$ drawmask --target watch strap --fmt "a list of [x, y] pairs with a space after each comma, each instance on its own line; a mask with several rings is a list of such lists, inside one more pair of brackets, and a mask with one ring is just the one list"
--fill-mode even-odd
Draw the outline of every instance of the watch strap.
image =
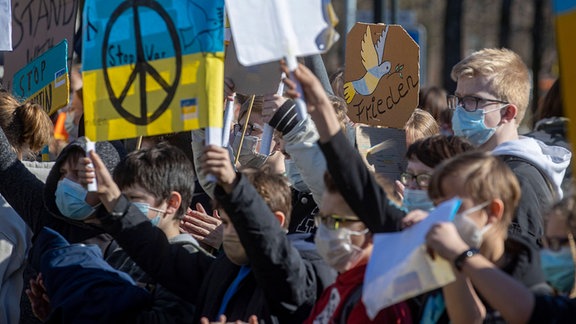
[[454, 260], [454, 264], [455, 268], [459, 271], [461, 271], [465, 261], [469, 258], [479, 253], [480, 251], [476, 248], [471, 248], [463, 252]]

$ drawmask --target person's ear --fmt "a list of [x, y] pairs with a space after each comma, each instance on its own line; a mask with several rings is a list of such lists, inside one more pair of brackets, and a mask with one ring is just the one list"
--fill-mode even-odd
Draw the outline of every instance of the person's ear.
[[182, 201], [182, 197], [179, 192], [173, 191], [172, 191], [168, 199], [168, 205], [166, 211], [167, 214], [175, 214], [181, 205]]
[[280, 211], [277, 211], [273, 213], [276, 218], [279, 222], [281, 227], [284, 228], [285, 228], [286, 217], [284, 213]]
[[502, 120], [503, 122], [514, 123], [516, 118], [518, 114], [518, 108], [516, 105], [512, 104], [507, 104], [509, 105], [502, 109], [502, 114], [501, 112]]
[[489, 224], [493, 224], [498, 222], [502, 219], [504, 212], [504, 204], [502, 200], [500, 199], [493, 199], [490, 203], [485, 209], [488, 217], [488, 219], [487, 223]]

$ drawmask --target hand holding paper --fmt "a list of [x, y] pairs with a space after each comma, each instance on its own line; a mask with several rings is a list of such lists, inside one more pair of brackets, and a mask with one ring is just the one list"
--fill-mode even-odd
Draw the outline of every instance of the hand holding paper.
[[426, 244], [432, 251], [434, 253], [451, 262], [459, 255], [470, 248], [461, 238], [453, 222], [444, 222], [435, 224], [426, 235]]

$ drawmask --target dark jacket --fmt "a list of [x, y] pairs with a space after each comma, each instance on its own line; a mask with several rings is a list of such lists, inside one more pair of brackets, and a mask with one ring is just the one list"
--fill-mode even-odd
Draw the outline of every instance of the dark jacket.
[[367, 168], [358, 152], [352, 146], [342, 131], [340, 131], [324, 144], [320, 142], [320, 146], [326, 158], [328, 170], [334, 181], [347, 203], [355, 213], [366, 225], [372, 233], [389, 232], [401, 231], [401, 221], [405, 214], [399, 207], [389, 200], [386, 194], [373, 175]]
[[[232, 298], [225, 312], [229, 320], [248, 320], [248, 317], [236, 317], [256, 314], [262, 322], [300, 322], [315, 303], [317, 289], [315, 276], [312, 265], [301, 257], [297, 250], [291, 246], [284, 232], [264, 201], [252, 186], [243, 176], [239, 174], [239, 179], [232, 193], [228, 195], [218, 186], [215, 193], [233, 223], [250, 260], [251, 272], [240, 285], [240, 289]], [[212, 320], [216, 319], [222, 298], [229, 285], [240, 270], [222, 255], [217, 261], [200, 253], [191, 253], [179, 246], [170, 245], [161, 230], [152, 226], [143, 215], [122, 196], [109, 217], [101, 217], [103, 225], [138, 265], [159, 283], [183, 298], [197, 305], [197, 317], [205, 316]]]
[[49, 229], [43, 229], [40, 233], [37, 241], [40, 258], [40, 269], [43, 274], [44, 282], [49, 296], [52, 310], [47, 323], [135, 323], [135, 312], [144, 307], [148, 307], [151, 303], [151, 296], [145, 289], [138, 287], [128, 275], [113, 268], [103, 260], [101, 251], [96, 245], [70, 244], [56, 232]]

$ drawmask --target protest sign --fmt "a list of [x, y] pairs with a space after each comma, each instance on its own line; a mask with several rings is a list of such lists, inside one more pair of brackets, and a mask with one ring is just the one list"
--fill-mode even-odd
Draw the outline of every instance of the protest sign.
[[67, 65], [68, 44], [66, 39], [61, 42], [32, 61], [14, 75], [13, 88], [13, 93], [17, 96], [36, 103], [40, 104], [47, 113], [50, 114], [67, 105], [69, 101], [69, 93], [70, 84]]
[[362, 300], [366, 308], [367, 313], [370, 318], [374, 319], [380, 310], [399, 302], [443, 286], [455, 280], [455, 277], [449, 262], [439, 257], [432, 260], [426, 251], [425, 242], [425, 237], [430, 228], [437, 222], [443, 222], [452, 221], [461, 204], [459, 199], [455, 198], [439, 205], [423, 220], [400, 232], [394, 233], [382, 233], [374, 235], [374, 248], [367, 267], [364, 282]]
[[0, 28], [3, 32], [0, 35], [0, 51], [12, 51], [12, 32], [11, 13], [10, 0], [0, 0]]
[[[14, 74], [34, 59], [66, 38], [69, 44], [73, 43], [75, 29], [76, 17], [79, 1], [75, 0], [12, 0], [12, 39], [13, 51], [4, 53], [4, 86], [8, 89], [12, 89], [12, 82]], [[68, 67], [72, 58], [73, 46], [68, 46]]]
[[[576, 94], [573, 89], [576, 87], [576, 63], [574, 59], [576, 56], [576, 44], [573, 39], [576, 28], [576, 0], [566, 0], [564, 1], [554, 1], [554, 10], [556, 14], [556, 38], [560, 64], [561, 86], [561, 91], [563, 98], [563, 102], [564, 112], [569, 119], [573, 121], [576, 120], [576, 111], [569, 108], [576, 107]], [[576, 130], [571, 123], [569, 126], [569, 137], [573, 148], [576, 141]], [[573, 168], [576, 168], [576, 164], [572, 164]]]
[[357, 23], [348, 33], [346, 45], [346, 60], [344, 78], [344, 93], [345, 99], [348, 104], [348, 115], [352, 121], [370, 125], [402, 128], [418, 104], [419, 83], [419, 47], [402, 27], [398, 25], [370, 24]]
[[226, 5], [227, 13], [232, 29], [232, 35], [235, 40], [237, 57], [242, 65], [247, 66], [280, 60], [287, 56], [306, 56], [325, 52], [338, 39], [338, 35], [335, 31], [334, 27], [336, 19], [330, 2], [323, 0], [227, 0]]
[[226, 49], [225, 67], [224, 71], [227, 78], [231, 79], [234, 83], [236, 92], [245, 95], [263, 95], [277, 93], [278, 84], [281, 80], [281, 72], [279, 62], [275, 62], [245, 66], [241, 65], [238, 60], [234, 44], [234, 40], [232, 39]]
[[224, 4], [222, 0], [206, 1], [139, 2], [121, 1], [87, 0], [83, 14], [83, 52], [92, 54], [83, 56], [84, 109], [86, 136], [97, 141], [163, 134], [207, 127], [222, 128], [223, 80], [224, 55], [223, 20]]
[[405, 156], [406, 150], [405, 131], [393, 128], [381, 128], [365, 126], [360, 126], [356, 128], [356, 142], [358, 150], [369, 169], [380, 175], [382, 175], [393, 181], [399, 179], [401, 174], [406, 168], [407, 163]]

